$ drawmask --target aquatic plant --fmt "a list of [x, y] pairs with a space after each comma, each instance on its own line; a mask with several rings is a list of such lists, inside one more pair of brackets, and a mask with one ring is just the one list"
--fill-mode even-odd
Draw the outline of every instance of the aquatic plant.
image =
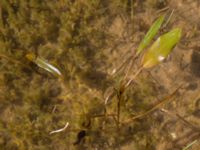
[[[164, 16], [159, 17], [152, 25], [135, 52], [137, 57], [134, 54], [131, 58], [133, 62], [139, 61], [139, 65], [136, 70], [128, 72], [126, 71], [116, 77], [110, 76], [106, 71], [107, 67], [113, 62], [106, 61], [108, 57], [104, 50], [117, 43], [113, 39], [117, 38], [109, 32], [112, 22], [118, 14], [124, 14], [128, 16], [133, 20], [133, 0], [130, 8], [130, 1], [126, 1], [118, 0], [114, 2], [105, 0], [80, 0], [76, 1], [70, 0], [49, 1], [29, 0], [2, 0], [0, 3], [0, 34], [1, 90], [0, 107], [1, 113], [0, 118], [0, 147], [7, 149], [61, 149], [65, 148], [70, 149], [88, 149], [95, 148], [114, 149], [130, 141], [139, 141], [144, 138], [149, 145], [154, 138], [146, 134], [149, 127], [149, 122], [153, 122], [151, 118], [143, 119], [145, 115], [150, 113], [166, 102], [174, 96], [174, 92], [161, 102], [151, 107], [149, 106], [155, 97], [154, 87], [150, 79], [146, 79], [141, 73], [143, 69], [149, 68], [157, 65], [167, 57], [180, 38], [182, 31], [178, 28], [173, 30], [162, 35], [149, 47], [159, 30], [164, 20]], [[109, 102], [105, 104], [105, 97], [107, 89], [114, 87]], [[131, 86], [131, 83], [135, 81], [137, 76], [138, 85]], [[142, 116], [134, 123], [134, 116]]]

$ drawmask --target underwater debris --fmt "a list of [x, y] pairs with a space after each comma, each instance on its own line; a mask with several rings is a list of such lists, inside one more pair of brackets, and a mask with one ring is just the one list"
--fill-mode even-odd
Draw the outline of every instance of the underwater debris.
[[80, 143], [86, 135], [86, 131], [85, 130], [81, 130], [77, 135], [77, 139], [75, 143], [74, 141], [74, 145], [76, 145]]
[[50, 132], [49, 134], [52, 134], [61, 132], [65, 130], [69, 125], [68, 121], [63, 128], [56, 130]]

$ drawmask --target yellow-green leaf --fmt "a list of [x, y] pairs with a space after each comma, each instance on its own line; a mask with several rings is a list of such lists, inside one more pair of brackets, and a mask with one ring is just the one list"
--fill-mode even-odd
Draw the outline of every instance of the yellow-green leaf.
[[147, 51], [144, 55], [142, 61], [142, 66], [145, 68], [149, 68], [154, 66], [158, 64], [164, 60], [169, 54], [172, 50], [172, 49], [177, 43], [180, 39], [181, 35], [181, 30], [180, 28], [176, 28], [170, 31], [171, 32], [166, 33], [158, 38]]
[[164, 16], [160, 16], [153, 24], [148, 31], [143, 39], [139, 45], [138, 49], [137, 50], [136, 55], [137, 55], [143, 51], [150, 43], [158, 31], [162, 24], [164, 20]]
[[61, 76], [61, 72], [57, 68], [50, 64], [45, 60], [41, 58], [35, 56], [35, 54], [31, 53], [30, 53], [26, 55], [26, 58], [31, 61], [33, 62], [40, 67], [46, 70], [54, 75], [58, 77]]

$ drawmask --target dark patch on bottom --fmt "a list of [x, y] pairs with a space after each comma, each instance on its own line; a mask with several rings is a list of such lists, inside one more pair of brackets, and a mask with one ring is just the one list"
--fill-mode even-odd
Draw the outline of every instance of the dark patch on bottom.
[[190, 67], [191, 71], [196, 77], [200, 77], [200, 52], [196, 51], [194, 51], [191, 57], [193, 57], [191, 59], [191, 63]]
[[83, 140], [86, 135], [86, 131], [85, 130], [81, 130], [77, 135], [77, 139], [75, 143], [74, 141], [74, 145], [80, 144], [82, 140]]

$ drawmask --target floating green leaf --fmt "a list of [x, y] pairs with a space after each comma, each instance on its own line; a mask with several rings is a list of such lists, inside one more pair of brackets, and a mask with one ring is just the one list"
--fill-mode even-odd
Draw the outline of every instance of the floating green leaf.
[[148, 31], [143, 39], [139, 45], [138, 49], [137, 50], [136, 55], [137, 55], [143, 51], [143, 49], [147, 47], [150, 43], [158, 31], [162, 24], [164, 20], [164, 16], [160, 16], [153, 24]]
[[35, 56], [35, 54], [31, 53], [30, 53], [26, 55], [26, 58], [31, 61], [33, 62], [40, 67], [46, 70], [54, 75], [58, 77], [61, 76], [61, 73], [57, 68], [50, 64], [45, 60], [41, 58]]
[[154, 66], [158, 64], [164, 60], [168, 55], [171, 51], [172, 49], [177, 43], [180, 39], [181, 35], [181, 30], [180, 28], [176, 28], [165, 34], [159, 37], [147, 51], [144, 55], [142, 61], [142, 66], [145, 68], [149, 68]]

